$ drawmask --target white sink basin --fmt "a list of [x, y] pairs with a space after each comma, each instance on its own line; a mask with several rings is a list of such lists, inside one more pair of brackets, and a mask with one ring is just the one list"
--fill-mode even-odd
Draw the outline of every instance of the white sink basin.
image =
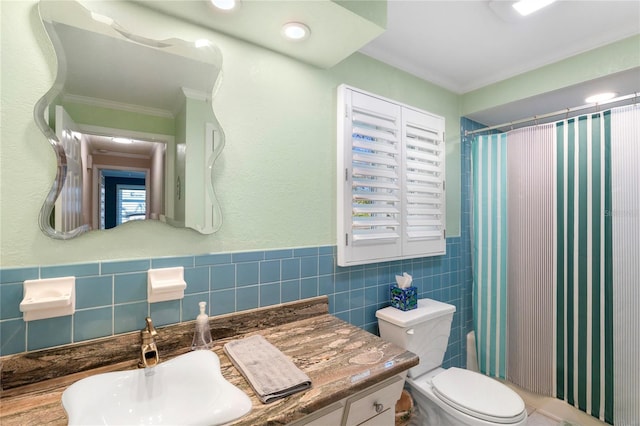
[[62, 404], [68, 415], [70, 425], [111, 425], [124, 424], [153, 425], [157, 424], [186, 425], [212, 425], [223, 424], [239, 418], [248, 413], [252, 407], [251, 399], [239, 389], [227, 381], [221, 374], [219, 359], [215, 353], [205, 350], [197, 350], [174, 358], [149, 369], [140, 369], [100, 374], [80, 380], [66, 389], [62, 396]]

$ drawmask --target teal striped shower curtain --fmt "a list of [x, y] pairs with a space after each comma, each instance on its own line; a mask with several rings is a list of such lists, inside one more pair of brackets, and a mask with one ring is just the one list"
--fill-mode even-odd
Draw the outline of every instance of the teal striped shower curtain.
[[506, 378], [506, 357], [507, 261], [507, 196], [506, 167], [507, 163], [506, 146], [506, 134], [479, 136], [472, 145], [474, 198], [473, 199], [473, 263], [474, 285], [473, 289], [474, 309], [474, 323], [479, 370], [493, 377]]
[[594, 416], [612, 422], [613, 418], [613, 381], [612, 264], [611, 201], [611, 148], [610, 111], [600, 114], [589, 115], [556, 123], [556, 167], [557, 171], [556, 190], [556, 234], [555, 238], [556, 278], [556, 396]]
[[[474, 321], [479, 368], [484, 374], [508, 379], [526, 389], [556, 397], [608, 423], [626, 425], [640, 424], [640, 395], [637, 363], [640, 353], [640, 314], [640, 292], [637, 283], [640, 246], [640, 198], [640, 194], [639, 149], [640, 107], [633, 107], [633, 116], [624, 116], [629, 129], [616, 131], [616, 110], [587, 115], [503, 134], [478, 136], [472, 144]], [[533, 140], [545, 140], [544, 144], [534, 147], [536, 156], [521, 150]], [[626, 160], [627, 166], [611, 166], [613, 162]], [[615, 389], [620, 395], [614, 396], [614, 375], [620, 384]], [[547, 150], [549, 154], [537, 155], [538, 150]], [[628, 146], [622, 147], [624, 137]]]

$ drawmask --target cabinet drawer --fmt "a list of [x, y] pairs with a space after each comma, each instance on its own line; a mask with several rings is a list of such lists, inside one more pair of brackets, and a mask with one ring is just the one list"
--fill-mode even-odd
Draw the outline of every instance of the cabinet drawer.
[[400, 398], [404, 383], [404, 379], [399, 376], [395, 376], [347, 399], [345, 406], [345, 411], [342, 426], [349, 426], [358, 425], [388, 410], [392, 413], [386, 413], [385, 419], [390, 414], [395, 419], [395, 405], [398, 399]]
[[343, 406], [342, 401], [331, 405], [315, 412], [297, 421], [290, 424], [290, 426], [318, 426], [339, 425], [343, 415]]
[[381, 413], [357, 426], [393, 426], [395, 423], [395, 410], [391, 408]]

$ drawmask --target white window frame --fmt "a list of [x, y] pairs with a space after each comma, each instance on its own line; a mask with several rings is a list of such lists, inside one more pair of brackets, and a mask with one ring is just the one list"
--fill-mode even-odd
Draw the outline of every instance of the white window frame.
[[445, 118], [345, 85], [338, 87], [337, 147], [337, 230], [338, 266], [347, 266], [446, 254], [445, 207]]

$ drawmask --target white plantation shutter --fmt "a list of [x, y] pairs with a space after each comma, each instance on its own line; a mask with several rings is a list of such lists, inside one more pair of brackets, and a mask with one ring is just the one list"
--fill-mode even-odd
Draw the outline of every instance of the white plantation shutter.
[[337, 183], [338, 203], [338, 264], [342, 266], [444, 253], [444, 156], [443, 135], [444, 119], [407, 108], [399, 104], [342, 85], [339, 90]]
[[342, 115], [344, 125], [340, 127], [344, 143], [339, 155], [339, 184], [339, 221], [342, 225], [339, 234], [344, 250], [340, 253], [344, 258], [345, 264], [359, 264], [395, 256], [401, 249], [401, 146], [401, 124], [400, 107], [376, 98], [352, 91], [347, 91], [344, 98], [345, 111]]
[[403, 180], [404, 198], [404, 227], [405, 237], [403, 243], [403, 257], [410, 257], [415, 255], [444, 254], [446, 246], [444, 235], [445, 223], [444, 178], [444, 146], [443, 119], [408, 108], [402, 108], [402, 118], [404, 149]]

